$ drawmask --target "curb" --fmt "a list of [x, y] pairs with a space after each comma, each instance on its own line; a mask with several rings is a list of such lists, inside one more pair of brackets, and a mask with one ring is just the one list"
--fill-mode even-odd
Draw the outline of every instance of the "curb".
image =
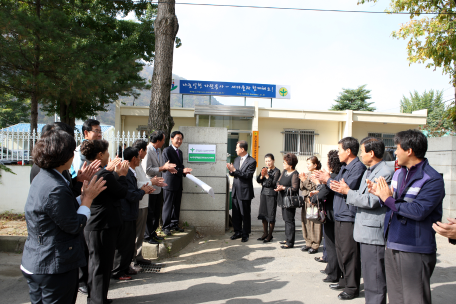
[[145, 242], [143, 243], [142, 252], [143, 257], [147, 259], [161, 259], [169, 257], [182, 249], [192, 242], [195, 237], [196, 231], [195, 227], [187, 227], [184, 232], [180, 233], [174, 233], [172, 236], [166, 237], [166, 239], [158, 245], [149, 244]]
[[2, 252], [6, 252], [21, 253], [23, 250], [25, 242], [27, 238], [27, 236], [0, 236], [0, 251]]

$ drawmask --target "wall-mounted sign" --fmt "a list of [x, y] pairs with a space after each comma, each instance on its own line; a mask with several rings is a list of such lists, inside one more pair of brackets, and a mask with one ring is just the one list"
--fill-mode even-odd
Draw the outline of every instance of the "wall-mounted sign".
[[228, 96], [263, 98], [290, 99], [290, 85], [278, 85], [268, 84], [246, 83], [224, 82], [205, 81], [185, 80], [173, 79], [171, 87], [171, 93], [176, 94], [201, 95]]
[[216, 162], [216, 145], [196, 144], [189, 144], [188, 147], [188, 161], [191, 162]]
[[252, 156], [256, 161], [256, 167], [258, 167], [259, 145], [259, 131], [253, 131], [252, 142]]

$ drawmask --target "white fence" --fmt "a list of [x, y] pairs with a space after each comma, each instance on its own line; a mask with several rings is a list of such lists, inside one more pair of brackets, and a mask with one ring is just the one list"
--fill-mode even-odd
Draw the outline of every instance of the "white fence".
[[[30, 142], [36, 142], [41, 136], [41, 132], [34, 133], [28, 132], [19, 132], [1, 131], [0, 129], [0, 162], [7, 164], [16, 164], [18, 163], [24, 165], [32, 161], [31, 151], [29, 149]], [[126, 133], [128, 134], [117, 132], [116, 135], [113, 128], [103, 133], [102, 137], [109, 142], [109, 147], [108, 151], [113, 158], [117, 153], [119, 146], [123, 147], [124, 143], [128, 147], [132, 145], [138, 138], [149, 142], [145, 132], [141, 134], [140, 132]], [[75, 139], [78, 146], [83, 140], [83, 134], [75, 132]]]

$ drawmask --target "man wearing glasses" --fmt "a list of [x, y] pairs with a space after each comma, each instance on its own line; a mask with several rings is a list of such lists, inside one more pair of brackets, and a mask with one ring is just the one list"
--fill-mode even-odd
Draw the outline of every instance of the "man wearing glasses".
[[[82, 131], [84, 135], [84, 140], [102, 140], [102, 133], [100, 123], [99, 121], [93, 119], [89, 119], [84, 122], [82, 127]], [[73, 179], [77, 176], [77, 172], [83, 165], [86, 160], [84, 155], [80, 154], [80, 146], [77, 146], [74, 155], [72, 166], [70, 170]]]

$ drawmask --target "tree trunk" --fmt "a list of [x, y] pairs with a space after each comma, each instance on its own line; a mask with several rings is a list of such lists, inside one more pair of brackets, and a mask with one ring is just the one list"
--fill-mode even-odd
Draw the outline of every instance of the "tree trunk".
[[[30, 131], [33, 135], [33, 132], [37, 132], [38, 108], [38, 104], [39, 100], [38, 95], [39, 90], [38, 85], [38, 80], [40, 64], [40, 34], [38, 29], [35, 33], [36, 38], [35, 49], [35, 55], [33, 67], [33, 75], [34, 87], [33, 92], [31, 95], [31, 114], [30, 127]], [[40, 19], [41, 7], [40, 0], [37, 0], [35, 3], [36, 14], [39, 20]]]
[[149, 132], [156, 130], [160, 130], [166, 133], [166, 139], [164, 147], [168, 146], [169, 135], [174, 125], [174, 121], [170, 112], [170, 92], [172, 81], [173, 53], [175, 40], [178, 30], [178, 20], [175, 14], [175, 0], [163, 0], [158, 3], [158, 10], [157, 17], [154, 23], [155, 31], [155, 50], [154, 67], [152, 81], [151, 96], [148, 126]]
[[77, 101], [72, 98], [69, 105], [62, 101], [60, 101], [60, 121], [67, 124], [74, 129], [75, 125], [75, 119], [74, 114], [76, 111], [76, 107]]

